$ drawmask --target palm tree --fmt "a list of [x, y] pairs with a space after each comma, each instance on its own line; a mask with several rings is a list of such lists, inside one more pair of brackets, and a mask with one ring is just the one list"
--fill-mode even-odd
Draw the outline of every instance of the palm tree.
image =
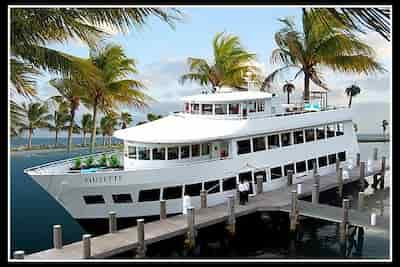
[[89, 133], [91, 130], [93, 126], [92, 114], [87, 113], [83, 115], [81, 121], [81, 127], [83, 135], [83, 146], [86, 146], [86, 133]]
[[70, 120], [69, 112], [68, 107], [68, 103], [64, 101], [63, 102], [62, 98], [58, 105], [58, 109], [54, 111], [54, 115], [50, 117], [53, 121], [53, 124], [49, 124], [49, 130], [55, 132], [55, 147], [57, 147], [58, 143], [58, 136], [59, 132], [67, 129], [66, 123]]
[[358, 132], [358, 127], [357, 123], [353, 123], [353, 127], [355, 132]]
[[28, 77], [36, 74], [39, 69], [58, 73], [69, 74], [73, 69], [85, 72], [89, 71], [88, 66], [82, 68], [82, 63], [78, 58], [47, 47], [49, 43], [59, 42], [60, 43], [73, 39], [79, 39], [91, 46], [95, 46], [99, 41], [110, 35], [103, 29], [105, 25], [115, 31], [126, 32], [130, 29], [144, 25], [149, 18], [155, 16], [174, 27], [176, 21], [181, 20], [182, 13], [178, 10], [174, 8], [162, 9], [164, 8], [11, 8], [10, 16], [11, 38], [10, 46], [11, 48], [11, 80], [17, 90], [25, 95], [34, 95], [35, 91], [29, 86], [19, 86], [20, 82], [30, 84], [32, 80]]
[[120, 104], [124, 104], [139, 107], [144, 107], [151, 98], [139, 90], [145, 86], [139, 81], [126, 78], [131, 74], [135, 74], [138, 72], [136, 68], [136, 62], [132, 59], [127, 58], [121, 46], [110, 44], [103, 48], [95, 50], [91, 50], [90, 56], [87, 61], [96, 69], [96, 80], [86, 79], [80, 81], [81, 85], [87, 88], [88, 95], [91, 97], [84, 102], [87, 107], [92, 108], [92, 117], [93, 121], [90, 145], [90, 152], [92, 152], [95, 146], [96, 136], [96, 125], [97, 114], [99, 110], [105, 113], [115, 110]]
[[109, 144], [111, 147], [111, 140], [114, 130], [115, 130], [118, 123], [116, 115], [114, 113], [110, 113], [105, 116], [101, 118], [100, 123], [100, 127], [103, 137], [103, 146], [107, 145], [106, 144], [105, 140], [105, 136], [108, 136], [109, 138]]
[[162, 118], [162, 117], [161, 115], [157, 115], [152, 113], [148, 113], [147, 115], [147, 119], [148, 121], [152, 121]]
[[48, 113], [48, 107], [46, 103], [42, 104], [42, 103], [37, 102], [35, 103], [30, 103], [27, 105], [23, 102], [22, 106], [24, 117], [25, 118], [20, 124], [21, 126], [20, 131], [28, 131], [28, 149], [32, 148], [32, 135], [34, 134], [34, 130], [40, 128], [48, 128], [49, 124], [48, 120], [49, 121], [52, 117], [52, 115]]
[[23, 107], [14, 101], [12, 100], [10, 100], [10, 131], [11, 137], [18, 136], [19, 132], [19, 128], [23, 125], [21, 123], [24, 119], [24, 111]]
[[[266, 77], [261, 87], [261, 91], [268, 87], [278, 74], [291, 68], [299, 70], [293, 78], [297, 78], [300, 74], [304, 74], [304, 101], [309, 103], [310, 95], [310, 80], [321, 88], [328, 90], [328, 86], [323, 83], [319, 67], [324, 66], [336, 71], [359, 73], [365, 73], [367, 74], [385, 70], [379, 63], [375, 61], [373, 54], [373, 49], [359, 40], [356, 36], [346, 31], [347, 29], [343, 24], [338, 22], [327, 12], [324, 13], [325, 18], [331, 23], [329, 27], [320, 20], [315, 12], [308, 13], [303, 11], [303, 16], [302, 31], [297, 31], [293, 22], [289, 18], [279, 20], [286, 25], [274, 35], [278, 48], [272, 51], [271, 59], [272, 63], [279, 63], [283, 65]], [[324, 12], [319, 11], [318, 15]]]
[[287, 81], [283, 87], [283, 92], [286, 93], [287, 93], [287, 103], [290, 104], [290, 94], [295, 90], [295, 86], [291, 83], [288, 83]]
[[346, 88], [345, 91], [345, 92], [349, 98], [349, 102], [348, 106], [350, 109], [352, 102], [352, 98], [357, 95], [360, 94], [361, 89], [360, 88], [359, 86], [355, 85], [351, 85], [351, 86]]
[[129, 112], [121, 112], [119, 119], [121, 122], [121, 128], [123, 129], [127, 128], [128, 124], [129, 126], [132, 121], [133, 121], [132, 116]]
[[389, 125], [388, 121], [387, 120], [383, 120], [382, 123], [383, 135], [387, 134], [386, 133], [387, 126]]
[[261, 71], [251, 63], [256, 57], [256, 55], [245, 50], [240, 42], [239, 37], [231, 35], [227, 35], [223, 32], [217, 33], [213, 40], [213, 51], [214, 57], [212, 63], [207, 62], [206, 59], [189, 57], [187, 61], [189, 66], [189, 72], [181, 76], [180, 83], [183, 84], [187, 81], [196, 81], [202, 86], [209, 86], [214, 93], [216, 87], [229, 86], [238, 89], [245, 89], [246, 81], [244, 77], [247, 72], [257, 74]]

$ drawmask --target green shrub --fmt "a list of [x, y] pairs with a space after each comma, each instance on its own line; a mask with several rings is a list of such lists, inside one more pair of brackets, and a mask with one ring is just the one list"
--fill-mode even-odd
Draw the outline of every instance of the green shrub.
[[99, 160], [99, 165], [104, 167], [107, 166], [107, 160], [108, 162], [107, 156], [103, 154]]
[[119, 160], [117, 156], [116, 155], [112, 155], [110, 158], [109, 163], [110, 161], [110, 166], [114, 168], [119, 167], [120, 163], [119, 165]]
[[76, 158], [74, 161], [74, 168], [77, 169], [81, 168], [82, 162], [81, 163], [81, 158]]
[[88, 167], [92, 167], [94, 164], [94, 160], [93, 156], [89, 156], [85, 161], [85, 165]]

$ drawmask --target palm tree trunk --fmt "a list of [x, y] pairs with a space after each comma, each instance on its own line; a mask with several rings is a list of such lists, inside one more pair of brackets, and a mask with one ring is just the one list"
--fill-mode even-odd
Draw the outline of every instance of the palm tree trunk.
[[32, 129], [29, 129], [28, 134], [28, 149], [31, 149], [32, 145]]
[[111, 148], [112, 144], [112, 135], [109, 135], [109, 145]]
[[55, 132], [55, 147], [57, 147], [58, 143], [58, 129], [56, 129]]
[[290, 95], [288, 91], [287, 94], [287, 104], [290, 104]]
[[98, 103], [97, 96], [94, 101], [93, 110], [93, 121], [92, 132], [90, 140], [90, 152], [91, 154], [94, 150], [96, 142], [96, 123], [97, 109], [97, 105]]
[[86, 146], [86, 131], [83, 131], [83, 146]]
[[104, 133], [103, 135], [103, 145], [105, 148], [106, 145], [106, 141]]
[[75, 113], [76, 112], [71, 110], [71, 114], [70, 123], [68, 130], [68, 137], [67, 148], [67, 152], [70, 152], [72, 148], [72, 137], [73, 125]]
[[308, 73], [306, 72], [304, 72], [304, 103], [309, 103], [310, 101], [310, 77]]
[[352, 103], [352, 96], [350, 93], [349, 103], [348, 107], [350, 108]]

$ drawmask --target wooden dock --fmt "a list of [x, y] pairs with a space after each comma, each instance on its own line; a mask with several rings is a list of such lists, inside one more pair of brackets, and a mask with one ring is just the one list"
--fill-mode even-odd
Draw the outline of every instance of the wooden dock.
[[[83, 258], [91, 258], [98, 259], [107, 258], [125, 252], [140, 248], [143, 244], [148, 245], [159, 241], [186, 234], [188, 233], [189, 225], [187, 215], [178, 215], [157, 221], [149, 222], [144, 224], [144, 230], [145, 236], [141, 239], [139, 235], [138, 226], [131, 227], [107, 234], [95, 237], [89, 238], [89, 240], [76, 242], [65, 245], [60, 249], [55, 248], [24, 256], [24, 259], [29, 261], [40, 260], [79, 260]], [[199, 229], [219, 223], [226, 222], [234, 225], [235, 218], [259, 211], [279, 211], [290, 212], [291, 194], [297, 187], [296, 183], [273, 191], [260, 193], [250, 198], [249, 203], [243, 206], [237, 203], [232, 207], [226, 203], [211, 207], [203, 208], [195, 210], [194, 229]], [[309, 202], [299, 201], [300, 215], [327, 220], [339, 223], [342, 216], [342, 209], [325, 205], [317, 204], [313, 204]], [[319, 191], [322, 192], [339, 186], [336, 171], [327, 175], [319, 176]], [[351, 210], [349, 216], [350, 224], [361, 226], [369, 227], [369, 218], [370, 214], [363, 212]], [[306, 197], [311, 195], [315, 181], [311, 178], [302, 182], [302, 189], [300, 194], [298, 194], [298, 198]], [[360, 167], [356, 167], [349, 171], [349, 178], [343, 180], [343, 184], [351, 183], [359, 180], [360, 176]], [[365, 177], [380, 173], [382, 164], [380, 160], [372, 161], [372, 171], [365, 171]], [[381, 229], [389, 229], [389, 221], [386, 219], [379, 218], [375, 227]], [[384, 181], [386, 185], [390, 181]], [[140, 242], [143, 238], [145, 242]], [[88, 249], [88, 241], [90, 245]]]

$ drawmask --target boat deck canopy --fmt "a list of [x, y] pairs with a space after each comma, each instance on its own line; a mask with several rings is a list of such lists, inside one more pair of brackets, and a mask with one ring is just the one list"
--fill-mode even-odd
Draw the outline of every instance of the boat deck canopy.
[[185, 102], [206, 103], [218, 103], [239, 102], [257, 100], [271, 98], [272, 96], [269, 92], [251, 91], [240, 91], [238, 92], [232, 92], [200, 94], [184, 97], [181, 99]]

